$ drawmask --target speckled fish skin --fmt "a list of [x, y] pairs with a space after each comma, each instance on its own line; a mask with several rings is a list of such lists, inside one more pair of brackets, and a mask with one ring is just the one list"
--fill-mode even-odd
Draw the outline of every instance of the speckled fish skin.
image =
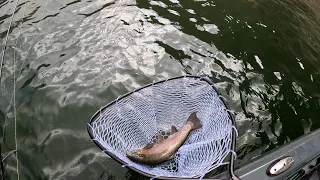
[[162, 136], [159, 136], [157, 143], [149, 144], [144, 147], [144, 148], [132, 151], [128, 151], [126, 155], [132, 161], [144, 164], [155, 165], [160, 164], [170, 159], [177, 151], [183, 144], [192, 130], [198, 129], [202, 127], [201, 121], [197, 118], [196, 113], [197, 112], [193, 112], [189, 117], [188, 119], [182, 128], [178, 131], [176, 129], [173, 125], [172, 130], [172, 134], [165, 140], [162, 139]]

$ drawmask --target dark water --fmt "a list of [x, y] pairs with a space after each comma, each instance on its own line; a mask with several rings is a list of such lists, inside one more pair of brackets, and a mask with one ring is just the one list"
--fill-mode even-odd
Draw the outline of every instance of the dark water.
[[[170, 77], [188, 74], [199, 75], [206, 74], [214, 81], [235, 112], [239, 133], [237, 152], [239, 157], [237, 168], [248, 161], [320, 127], [320, 85], [320, 6], [318, 0], [217, 0], [213, 1], [199, 0], [167, 0], [159, 1], [137, 0], [58, 0], [41, 0], [32, 1], [20, 0], [17, 7], [8, 40], [1, 83], [0, 110], [1, 126], [7, 117], [4, 140], [1, 145], [4, 153], [15, 149], [15, 125], [13, 105], [9, 105], [16, 77], [16, 122], [19, 168], [20, 179], [27, 180], [53, 179], [82, 180], [123, 179], [144, 179], [139, 175], [127, 170], [101, 152], [89, 138], [86, 129], [86, 124], [94, 112], [120, 95], [148, 83]], [[0, 37], [3, 44], [16, 1], [1, 0], [0, 5]], [[6, 179], [17, 179], [15, 154], [5, 159]]]

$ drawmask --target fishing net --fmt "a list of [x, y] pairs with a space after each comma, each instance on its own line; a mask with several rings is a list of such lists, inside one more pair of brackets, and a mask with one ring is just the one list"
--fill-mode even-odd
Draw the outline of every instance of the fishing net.
[[[118, 98], [118, 99], [99, 110], [93, 117], [88, 127], [89, 133], [98, 146], [123, 165], [150, 177], [162, 177], [195, 178], [202, 177], [208, 172], [222, 165], [228, 154], [233, 151], [232, 142], [234, 134], [234, 121], [232, 116], [225, 103], [214, 86], [207, 80], [203, 78], [193, 76], [191, 77], [180, 77], [152, 84]], [[161, 135], [166, 139], [170, 133], [170, 129], [172, 125], [176, 126], [178, 130], [182, 127], [191, 113], [197, 111], [197, 116], [201, 121], [203, 127], [190, 133], [187, 139], [184, 143], [178, 150], [172, 159], [162, 164], [154, 166], [136, 163], [126, 157], [126, 152], [130, 150], [135, 150], [143, 147], [147, 144], [156, 141], [157, 135]]]

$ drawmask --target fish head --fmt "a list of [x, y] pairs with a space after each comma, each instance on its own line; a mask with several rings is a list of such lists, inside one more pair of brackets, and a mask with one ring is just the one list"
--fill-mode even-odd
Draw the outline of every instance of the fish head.
[[126, 153], [127, 157], [133, 161], [140, 162], [144, 162], [145, 157], [141, 151], [142, 150], [132, 150], [134, 151], [129, 151]]

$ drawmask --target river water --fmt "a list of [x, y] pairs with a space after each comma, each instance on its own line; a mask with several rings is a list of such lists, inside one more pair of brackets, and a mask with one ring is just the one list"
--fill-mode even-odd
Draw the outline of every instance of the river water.
[[[15, 13], [8, 38], [1, 81], [0, 108], [1, 138], [4, 133], [1, 149], [4, 154], [15, 149], [17, 144], [19, 177], [24, 180], [61, 179], [71, 180], [136, 179], [145, 178], [122, 167], [102, 152], [90, 139], [86, 129], [90, 117], [102, 106], [112, 101], [120, 95], [151, 82], [182, 75], [209, 75], [236, 114], [236, 118], [239, 134], [237, 141], [238, 167], [263, 154], [320, 127], [320, 52], [320, 8], [318, 0], [272, 0], [268, 1], [256, 0], [136, 0], [32, 0], [1, 0], [0, 5], [0, 28], [1, 48], [3, 48], [12, 13]], [[13, 153], [5, 161], [6, 179], [18, 179], [16, 157]], [[13, 91], [17, 96], [12, 98]]]

